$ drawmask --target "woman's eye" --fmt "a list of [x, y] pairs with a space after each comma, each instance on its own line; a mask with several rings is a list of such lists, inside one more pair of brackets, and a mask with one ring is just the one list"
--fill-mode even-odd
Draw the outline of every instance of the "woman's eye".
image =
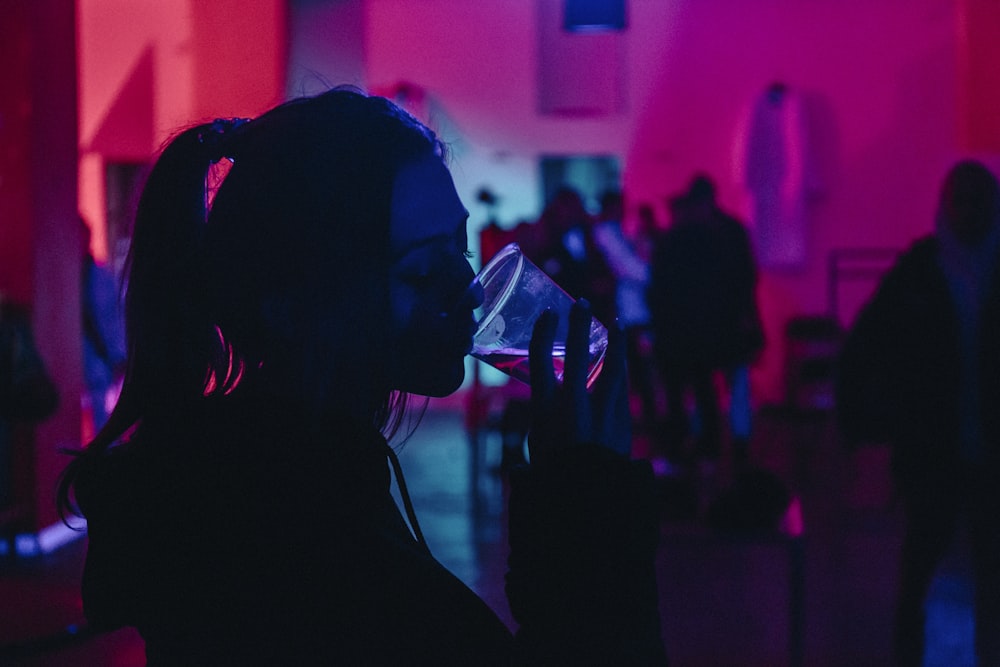
[[419, 287], [426, 286], [437, 281], [447, 281], [458, 275], [464, 276], [464, 272], [468, 270], [467, 260], [475, 256], [475, 252], [467, 248], [464, 243], [458, 249], [442, 250], [432, 254], [425, 252], [415, 255], [408, 261], [403, 262], [397, 274], [399, 279], [408, 284]]
[[405, 273], [402, 277], [405, 282], [415, 285], [422, 285], [428, 283], [433, 280], [434, 276], [433, 273], [427, 272], [412, 272], [410, 273]]

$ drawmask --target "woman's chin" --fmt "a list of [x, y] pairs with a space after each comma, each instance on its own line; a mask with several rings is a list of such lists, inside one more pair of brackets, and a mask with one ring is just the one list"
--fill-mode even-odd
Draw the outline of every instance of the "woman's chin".
[[465, 377], [465, 364], [463, 359], [459, 364], [449, 364], [449, 368], [435, 367], [434, 372], [422, 373], [422, 377], [416, 378], [407, 386], [402, 389], [408, 393], [416, 394], [434, 398], [443, 398], [456, 392], [463, 384]]

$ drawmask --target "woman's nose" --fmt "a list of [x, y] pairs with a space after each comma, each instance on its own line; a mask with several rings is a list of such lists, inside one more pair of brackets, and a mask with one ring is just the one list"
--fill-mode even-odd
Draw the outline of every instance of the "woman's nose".
[[471, 281], [461, 296], [458, 306], [459, 309], [468, 309], [473, 310], [481, 306], [484, 300], [484, 290], [477, 277]]

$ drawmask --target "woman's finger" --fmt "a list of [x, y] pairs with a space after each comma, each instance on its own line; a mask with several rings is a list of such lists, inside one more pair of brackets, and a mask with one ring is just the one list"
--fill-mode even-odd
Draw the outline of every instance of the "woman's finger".
[[590, 357], [589, 348], [589, 334], [592, 317], [589, 303], [584, 299], [580, 299], [571, 306], [569, 317], [569, 324], [566, 344], [564, 374], [564, 385], [571, 391], [576, 392], [581, 385], [585, 391]]
[[571, 442], [577, 444], [591, 441], [593, 437], [593, 418], [587, 386], [587, 378], [590, 361], [589, 341], [592, 318], [589, 302], [581, 298], [571, 306], [569, 318], [569, 326], [567, 335], [563, 385], [563, 391], [569, 413]]
[[531, 389], [530, 399], [532, 418], [531, 432], [528, 439], [529, 459], [533, 462], [540, 461], [550, 454], [558, 439], [556, 435], [559, 427], [558, 420], [554, 406], [556, 402], [556, 382], [553, 365], [552, 351], [558, 320], [557, 314], [550, 310], [545, 310], [535, 323], [529, 347], [529, 370]]
[[558, 316], [553, 310], [545, 310], [535, 322], [529, 348], [529, 376], [533, 402], [551, 400], [556, 384], [553, 363], [552, 351], [555, 334], [558, 323]]

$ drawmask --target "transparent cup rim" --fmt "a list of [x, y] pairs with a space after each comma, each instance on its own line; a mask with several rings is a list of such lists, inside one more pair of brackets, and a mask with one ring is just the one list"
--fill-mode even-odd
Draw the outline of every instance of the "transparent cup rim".
[[507, 301], [513, 291], [519, 277], [523, 271], [525, 258], [517, 242], [512, 242], [500, 249], [487, 263], [480, 271], [476, 278], [476, 282], [485, 289], [485, 285], [503, 264], [514, 259], [517, 263], [497, 296], [493, 301], [491, 311], [484, 314], [483, 318], [477, 323], [477, 333], [489, 324], [500, 310], [500, 306]]

